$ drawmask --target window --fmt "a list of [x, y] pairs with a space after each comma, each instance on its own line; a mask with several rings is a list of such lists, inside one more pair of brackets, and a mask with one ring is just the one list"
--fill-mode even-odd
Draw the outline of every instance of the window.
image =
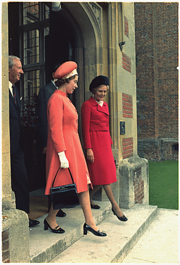
[[32, 23], [36, 21], [39, 21], [39, 6], [38, 2], [27, 2], [23, 3], [23, 25]]
[[178, 143], [176, 143], [172, 145], [172, 154], [178, 154], [178, 150], [179, 148]]
[[[32, 110], [28, 113], [27, 109], [34, 110], [36, 106], [37, 100], [37, 96], [41, 87], [45, 84], [45, 36], [49, 34], [49, 17], [50, 7], [49, 3], [37, 2], [23, 2], [21, 5], [20, 34], [20, 41], [21, 45], [20, 52], [23, 64], [24, 77], [22, 80], [21, 84], [22, 106], [22, 115], [29, 116], [33, 115]], [[24, 124], [26, 126], [34, 126], [34, 118], [32, 122], [30, 118], [26, 117], [24, 120]], [[25, 121], [28, 120], [28, 123]]]

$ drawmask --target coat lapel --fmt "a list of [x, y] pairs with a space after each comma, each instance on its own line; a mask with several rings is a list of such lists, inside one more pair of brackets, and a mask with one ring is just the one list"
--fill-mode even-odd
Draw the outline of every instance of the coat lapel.
[[[15, 107], [20, 109], [20, 100], [18, 94], [17, 92], [17, 104], [16, 105], [15, 101], [14, 97], [13, 97], [11, 92], [10, 91], [9, 89], [9, 95], [10, 99], [15, 106]], [[17, 91], [17, 89], [15, 90]]]
[[99, 105], [93, 97], [92, 96], [89, 100], [92, 105], [97, 107], [97, 111], [104, 113], [109, 116], [108, 106], [106, 102], [104, 102], [102, 107]]

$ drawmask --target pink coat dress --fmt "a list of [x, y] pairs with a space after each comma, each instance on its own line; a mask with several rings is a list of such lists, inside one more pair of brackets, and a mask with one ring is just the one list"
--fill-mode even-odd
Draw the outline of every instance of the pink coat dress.
[[[78, 193], [83, 192], [88, 190], [87, 181], [89, 177], [89, 173], [80, 141], [78, 133], [78, 115], [76, 110], [74, 106], [65, 93], [57, 89], [50, 98], [48, 102], [47, 110], [48, 128], [47, 154], [46, 157], [46, 176], [47, 180], [45, 192], [46, 196], [50, 194], [50, 189], [52, 186], [53, 180], [60, 166], [60, 162], [58, 154], [60, 152], [65, 151], [65, 154], [69, 162], [69, 167], [71, 171], [75, 184], [76, 182], [77, 191]], [[68, 169], [60, 168], [55, 180], [54, 187], [68, 184], [72, 183]]]
[[114, 159], [111, 147], [112, 141], [110, 134], [109, 127], [109, 111], [108, 106], [106, 102], [104, 102], [102, 107], [97, 103], [92, 96], [90, 99], [83, 103], [81, 110], [82, 122], [82, 128], [84, 147], [86, 149], [91, 148], [94, 154], [94, 161], [93, 163], [87, 160], [87, 163], [90, 175], [90, 178], [93, 185], [105, 185], [113, 183], [117, 181], [116, 176], [116, 168]]

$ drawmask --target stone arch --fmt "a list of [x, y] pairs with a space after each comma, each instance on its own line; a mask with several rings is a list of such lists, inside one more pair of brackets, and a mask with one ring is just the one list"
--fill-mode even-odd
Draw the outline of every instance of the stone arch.
[[102, 9], [97, 3], [91, 2], [78, 2], [80, 3], [74, 2], [65, 2], [64, 6], [67, 12], [67, 16], [74, 30], [77, 37], [76, 40], [76, 58], [78, 61], [80, 71], [83, 77], [84, 81], [80, 80], [81, 83], [84, 83], [85, 90], [84, 101], [89, 97], [88, 87], [91, 80], [98, 74], [102, 71], [103, 58], [102, 53]]

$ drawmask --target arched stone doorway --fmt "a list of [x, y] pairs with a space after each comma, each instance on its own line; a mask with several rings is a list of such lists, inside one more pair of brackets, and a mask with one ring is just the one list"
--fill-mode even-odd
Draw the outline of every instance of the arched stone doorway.
[[[72, 60], [77, 61], [79, 77], [78, 88], [70, 97], [77, 109], [79, 116], [79, 134], [81, 139], [81, 119], [80, 112], [82, 104], [90, 95], [88, 88], [90, 82], [97, 74], [101, 72], [102, 66], [102, 60], [101, 33], [101, 22], [102, 18], [101, 13], [101, 7], [95, 3], [73, 3], [63, 2], [61, 5], [62, 9], [58, 12], [51, 11], [51, 3], [39, 3], [37, 8], [37, 2], [33, 2], [28, 8], [28, 3], [9, 3], [9, 10], [11, 10], [10, 18], [10, 30], [12, 24], [12, 33], [16, 31], [20, 25], [19, 38], [15, 35], [11, 34], [12, 38], [10, 38], [10, 53], [14, 53], [22, 59], [24, 72], [25, 72], [24, 78], [19, 85], [20, 87], [20, 94], [24, 99], [26, 95], [33, 95], [34, 91], [30, 94], [31, 84], [38, 71], [39, 75], [39, 88], [35, 91], [37, 95], [40, 88], [46, 83], [50, 81], [51, 75], [51, 66], [55, 63], [61, 63], [67, 60]], [[29, 169], [30, 191], [40, 188], [42, 180], [44, 180], [43, 185], [45, 181], [44, 177], [39, 174], [37, 162], [37, 154], [36, 145], [37, 141], [36, 137], [37, 133], [36, 125], [32, 124], [32, 128], [28, 123], [28, 128], [25, 126], [24, 130], [26, 135], [25, 139], [27, 144], [25, 155], [27, 163], [27, 171]], [[36, 12], [39, 8], [39, 15], [49, 7], [50, 15], [45, 17], [43, 22], [45, 27], [49, 27], [49, 32], [46, 36], [42, 36], [42, 31], [36, 27], [39, 31], [38, 35], [39, 41], [39, 49], [43, 49], [45, 56], [44, 61], [41, 55], [39, 68], [33, 69], [34, 65], [31, 66], [31, 59], [27, 58], [31, 47], [23, 43], [24, 39], [28, 42], [30, 37], [35, 35], [35, 28], [32, 26], [37, 22], [37, 13], [33, 14], [32, 12]], [[31, 12], [28, 23], [24, 24], [25, 19], [24, 14], [25, 9]], [[18, 19], [13, 16], [14, 9], [19, 10]], [[22, 24], [18, 24], [20, 19], [23, 18]], [[30, 113], [27, 119], [32, 118]], [[36, 18], [35, 20], [32, 20], [33, 16]], [[30, 74], [34, 71], [35, 75]]]
[[[50, 32], [48, 36], [46, 36], [45, 42], [46, 64], [45, 62], [46, 76], [46, 82], [49, 82], [51, 77], [51, 66], [57, 63], [62, 63], [68, 60], [72, 60], [77, 61], [79, 77], [78, 88], [70, 98], [76, 107], [79, 115], [79, 133], [81, 140], [81, 120], [80, 111], [83, 103], [90, 95], [88, 87], [90, 82], [95, 76], [101, 72], [102, 68], [102, 49], [100, 45], [102, 32], [100, 30], [100, 23], [94, 13], [90, 4], [88, 3], [77, 3], [69, 5], [68, 3], [62, 3], [62, 9], [58, 12], [51, 11], [50, 16]], [[38, 191], [32, 193], [34, 196], [42, 194]], [[100, 19], [101, 12], [97, 15]], [[32, 190], [36, 190], [35, 185]], [[99, 12], [102, 10], [98, 7]], [[34, 204], [37, 204], [36, 200]], [[44, 178], [45, 180], [45, 173]]]
[[[47, 42], [45, 42], [46, 58], [46, 76], [50, 78], [49, 66], [53, 65], [56, 63], [62, 63], [67, 60], [73, 60], [77, 62], [78, 66], [79, 79], [78, 84], [78, 88], [70, 97], [70, 98], [77, 109], [79, 116], [79, 134], [82, 141], [81, 132], [81, 118], [80, 113], [83, 102], [89, 97], [89, 93], [88, 88], [90, 82], [97, 74], [102, 67], [102, 63], [100, 64], [102, 60], [102, 49], [100, 46], [102, 33], [100, 29], [100, 24], [92, 9], [91, 5], [88, 3], [71, 3], [69, 6], [69, 3], [62, 3], [62, 9], [58, 12], [51, 12], [50, 19], [50, 33], [47, 37]], [[98, 17], [101, 17], [99, 12]], [[98, 7], [100, 12], [102, 10]]]

